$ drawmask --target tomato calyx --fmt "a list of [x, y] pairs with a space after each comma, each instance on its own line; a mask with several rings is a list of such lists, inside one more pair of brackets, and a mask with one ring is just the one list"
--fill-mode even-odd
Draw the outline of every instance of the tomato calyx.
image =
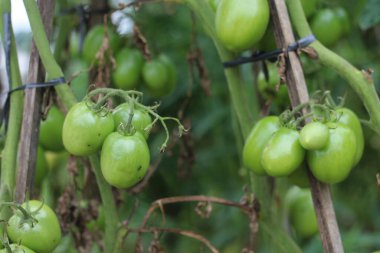
[[29, 210], [29, 206], [25, 206], [27, 207], [25, 208], [20, 204], [13, 202], [2, 202], [2, 205], [8, 206], [13, 208], [19, 211], [20, 217], [20, 224], [18, 225], [22, 226], [24, 224], [28, 224], [32, 227], [34, 227], [35, 224], [39, 222], [38, 221], [34, 216], [34, 214], [38, 213], [44, 205], [43, 202], [41, 204], [37, 209], [33, 211]]

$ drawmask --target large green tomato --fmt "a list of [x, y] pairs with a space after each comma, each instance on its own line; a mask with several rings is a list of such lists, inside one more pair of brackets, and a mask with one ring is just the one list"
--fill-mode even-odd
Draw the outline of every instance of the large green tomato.
[[346, 10], [342, 7], [338, 7], [334, 10], [341, 24], [342, 28], [342, 35], [344, 35], [350, 32], [350, 27], [351, 27], [350, 23], [350, 19], [348, 14]]
[[[92, 64], [96, 58], [96, 55], [101, 47], [103, 42], [103, 39], [106, 33], [105, 30], [105, 26], [103, 25], [97, 25], [93, 27], [90, 30], [87, 34], [84, 40], [83, 47], [83, 56], [86, 61], [88, 64]], [[107, 33], [109, 40], [109, 44], [113, 54], [117, 53], [117, 52], [120, 47], [122, 43], [122, 41], [119, 35], [118, 35], [113, 31], [111, 27], [108, 27], [107, 32]]]
[[[291, 196], [287, 195], [288, 199], [285, 199], [291, 202], [288, 203], [289, 213], [290, 222], [293, 228], [297, 235], [303, 238], [308, 238], [312, 236], [318, 232], [318, 225], [311, 194], [310, 190], [308, 189], [291, 188], [288, 193], [293, 195]], [[297, 191], [290, 192], [295, 189]]]
[[243, 162], [244, 166], [250, 169], [254, 172], [259, 175], [265, 175], [266, 173], [261, 163], [261, 159], [263, 151], [267, 143], [272, 136], [280, 127], [280, 119], [276, 116], [269, 116], [264, 118], [263, 118], [257, 122], [257, 123], [252, 129], [250, 133], [245, 142], [243, 150]]
[[54, 211], [48, 206], [37, 200], [32, 200], [24, 203], [22, 206], [24, 209], [29, 210], [34, 219], [23, 222], [24, 216], [19, 210], [9, 219], [7, 229], [9, 238], [14, 242], [21, 242], [25, 246], [39, 253], [49, 253], [58, 245], [61, 239], [61, 233], [60, 224]]
[[308, 150], [315, 150], [324, 148], [327, 144], [329, 139], [329, 131], [328, 127], [324, 124], [320, 122], [314, 121], [316, 122], [312, 122], [305, 125], [300, 132], [300, 142], [303, 148], [307, 149]]
[[[12, 253], [34, 253], [36, 252], [22, 245], [15, 244], [11, 244], [9, 245], [12, 251]], [[6, 249], [2, 249], [1, 251], [0, 249], [0, 253], [7, 253], [7, 250]]]
[[104, 140], [114, 129], [114, 122], [112, 114], [104, 111], [96, 112], [90, 109], [87, 101], [82, 101], [73, 106], [67, 113], [63, 126], [63, 131], [62, 136], [64, 145], [67, 151], [73, 155], [82, 156], [93, 154], [101, 148]]
[[116, 67], [112, 74], [112, 78], [114, 86], [119, 89], [128, 90], [135, 89], [140, 82], [142, 69], [144, 62], [144, 58], [142, 54], [139, 50], [126, 48], [118, 52], [116, 56]]
[[299, 142], [299, 133], [295, 130], [284, 127], [281, 127], [270, 139], [264, 149], [262, 155], [262, 165], [269, 176], [288, 176], [298, 168], [302, 164], [305, 155], [305, 151]]
[[117, 132], [114, 132], [108, 136], [104, 142], [101, 153], [100, 161], [101, 163], [101, 170], [106, 181], [111, 185], [121, 189], [129, 188], [142, 179], [146, 174], [150, 161], [150, 155], [147, 143], [141, 138], [135, 135], [129, 136], [124, 136]]
[[363, 154], [364, 148], [364, 136], [360, 121], [359, 119], [354, 112], [347, 108], [340, 108], [335, 111], [337, 115], [338, 119], [338, 122], [343, 124], [349, 127], [354, 133], [356, 137], [356, 146], [357, 148], [354, 161], [354, 166], [359, 162]]
[[342, 36], [343, 30], [341, 22], [335, 11], [331, 9], [324, 9], [317, 12], [313, 17], [311, 21], [311, 28], [314, 34], [319, 41], [326, 46], [331, 46], [337, 42], [340, 38]]
[[267, 0], [221, 0], [217, 8], [215, 19], [216, 34], [222, 44], [229, 50], [235, 52], [241, 52], [245, 50], [250, 49], [262, 38], [266, 30], [269, 20], [269, 6]]
[[355, 134], [349, 127], [340, 123], [328, 123], [330, 134], [329, 140], [325, 148], [319, 150], [315, 150], [307, 152], [307, 161], [313, 174], [319, 181], [331, 184], [341, 182], [346, 178], [353, 167], [357, 150], [357, 142]]
[[62, 134], [63, 124], [65, 116], [58, 108], [58, 107], [53, 105], [48, 111], [47, 116], [45, 120], [41, 121], [40, 126], [39, 138], [39, 142], [45, 150], [55, 151], [59, 151], [63, 150]]
[[[148, 112], [142, 110], [134, 107], [133, 112], [132, 125], [135, 129], [135, 130], [140, 132], [144, 135], [145, 139], [147, 139], [149, 135], [149, 129], [145, 130], [152, 122], [151, 118]], [[115, 125], [115, 130], [122, 124], [127, 125], [130, 115], [130, 107], [129, 103], [124, 103], [118, 106], [117, 106], [113, 112], [113, 114]]]
[[72, 79], [70, 83], [70, 86], [77, 99], [80, 101], [84, 98], [87, 93], [90, 80], [88, 70], [87, 72], [88, 67], [87, 63], [82, 59], [77, 58], [73, 58], [67, 63], [66, 68], [65, 74], [66, 78], [70, 78], [74, 74], [79, 74]]

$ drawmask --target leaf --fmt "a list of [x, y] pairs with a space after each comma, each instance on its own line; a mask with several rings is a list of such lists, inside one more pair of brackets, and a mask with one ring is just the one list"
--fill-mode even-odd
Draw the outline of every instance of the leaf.
[[376, 0], [368, 0], [359, 18], [359, 23], [360, 27], [362, 30], [366, 30], [380, 23], [380, 14], [379, 16], [380, 10], [380, 1]]

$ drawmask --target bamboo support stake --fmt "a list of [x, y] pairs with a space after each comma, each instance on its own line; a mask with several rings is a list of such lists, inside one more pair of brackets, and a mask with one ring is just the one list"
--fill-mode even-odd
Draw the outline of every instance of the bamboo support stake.
[[[309, 177], [314, 205], [316, 211], [324, 253], [342, 253], [344, 252], [335, 213], [332, 202], [330, 190], [328, 185], [318, 182], [310, 172]], [[293, 107], [297, 105], [308, 101], [309, 97], [301, 64], [296, 52], [289, 52], [286, 58], [286, 79], [291, 101]], [[274, 28], [276, 43], [280, 48], [286, 48], [287, 46], [295, 41], [286, 6], [285, 1], [281, 0], [270, 0], [271, 16]]]
[[[25, 198], [28, 198], [32, 191], [37, 152], [40, 118], [41, 112], [42, 90], [33, 88], [25, 90], [25, 98], [23, 114], [23, 119], [21, 131], [19, 154], [19, 164], [16, 187], [15, 200], [16, 202], [21, 203], [25, 201]], [[27, 83], [43, 82], [45, 77], [45, 72], [42, 66], [37, 48], [33, 41], [32, 45]], [[51, 0], [40, 0], [38, 3], [47, 36], [50, 37], [52, 33], [54, 6], [55, 1]]]

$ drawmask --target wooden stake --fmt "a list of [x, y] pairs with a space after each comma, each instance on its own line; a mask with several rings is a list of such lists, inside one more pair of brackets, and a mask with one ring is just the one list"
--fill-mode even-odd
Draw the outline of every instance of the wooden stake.
[[[309, 171], [309, 178], [314, 205], [316, 211], [324, 253], [342, 253], [344, 252], [335, 213], [332, 202], [330, 190], [328, 185], [318, 182]], [[291, 101], [293, 107], [301, 103], [307, 102], [309, 98], [303, 72], [298, 55], [294, 52], [289, 52], [286, 58], [286, 74], [287, 84]], [[287, 48], [287, 46], [295, 41], [290, 21], [285, 2], [284, 0], [270, 0], [271, 16], [273, 24], [277, 46], [281, 48]]]

